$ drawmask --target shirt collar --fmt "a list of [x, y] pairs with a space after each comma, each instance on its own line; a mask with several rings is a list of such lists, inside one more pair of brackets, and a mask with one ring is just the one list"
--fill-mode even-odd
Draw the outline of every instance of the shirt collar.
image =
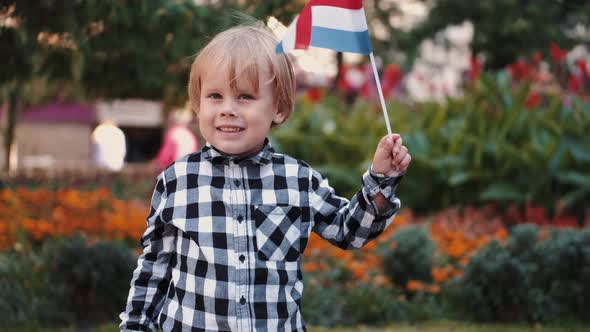
[[254, 154], [247, 156], [243, 157], [228, 155], [220, 151], [208, 142], [205, 145], [201, 151], [203, 159], [208, 160], [215, 164], [219, 163], [224, 164], [229, 164], [230, 160], [237, 164], [240, 164], [244, 162], [251, 162], [255, 164], [259, 164], [264, 165], [269, 164], [275, 151], [271, 144], [269, 139], [265, 138], [264, 144], [261, 150]]

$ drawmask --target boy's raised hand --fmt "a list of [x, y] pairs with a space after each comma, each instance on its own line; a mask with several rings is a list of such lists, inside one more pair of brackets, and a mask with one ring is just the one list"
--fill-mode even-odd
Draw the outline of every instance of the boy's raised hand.
[[389, 134], [383, 137], [380, 141], [375, 152], [372, 165], [372, 170], [377, 173], [392, 177], [398, 176], [406, 171], [411, 161], [411, 157], [406, 147], [402, 143], [402, 138], [399, 134], [395, 133], [393, 134]]

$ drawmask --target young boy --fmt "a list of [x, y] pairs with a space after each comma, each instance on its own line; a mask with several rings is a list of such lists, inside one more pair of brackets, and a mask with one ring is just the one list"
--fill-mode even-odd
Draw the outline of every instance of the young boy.
[[190, 100], [199, 117], [200, 131], [207, 143], [201, 151], [178, 159], [158, 176], [145, 233], [142, 237], [143, 252], [133, 275], [126, 310], [121, 315], [123, 331], [152, 331], [160, 328], [166, 331], [306, 331], [300, 307], [303, 290], [301, 258], [312, 230], [341, 249], [359, 248], [380, 234], [389, 225], [401, 203], [394, 194], [395, 188], [411, 159], [398, 134], [387, 135], [378, 143], [371, 168], [363, 175], [361, 189], [350, 201], [336, 195], [326, 179], [304, 162], [274, 151], [267, 137], [271, 127], [284, 123], [293, 110], [295, 83], [292, 65], [287, 55], [274, 53], [277, 42], [273, 35], [262, 26], [242, 26], [227, 30], [216, 36], [199, 54], [192, 65], [189, 84]]

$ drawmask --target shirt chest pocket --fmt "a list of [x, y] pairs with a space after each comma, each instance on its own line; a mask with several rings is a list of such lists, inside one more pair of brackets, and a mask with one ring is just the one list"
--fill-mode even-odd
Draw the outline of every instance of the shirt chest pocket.
[[255, 236], [256, 238], [257, 252], [259, 259], [266, 261], [295, 261], [299, 260], [301, 253], [301, 239], [303, 230], [302, 227], [301, 209], [293, 206], [257, 206], [254, 211], [253, 218], [255, 220], [256, 228]]

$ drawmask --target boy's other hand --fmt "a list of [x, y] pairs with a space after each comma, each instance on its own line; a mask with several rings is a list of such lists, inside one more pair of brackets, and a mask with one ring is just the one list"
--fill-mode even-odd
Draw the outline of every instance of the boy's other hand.
[[402, 138], [399, 134], [395, 133], [393, 134], [389, 134], [383, 137], [380, 141], [375, 152], [372, 165], [372, 170], [377, 173], [392, 177], [400, 175], [406, 171], [411, 161], [411, 157], [407, 148], [403, 144]]

